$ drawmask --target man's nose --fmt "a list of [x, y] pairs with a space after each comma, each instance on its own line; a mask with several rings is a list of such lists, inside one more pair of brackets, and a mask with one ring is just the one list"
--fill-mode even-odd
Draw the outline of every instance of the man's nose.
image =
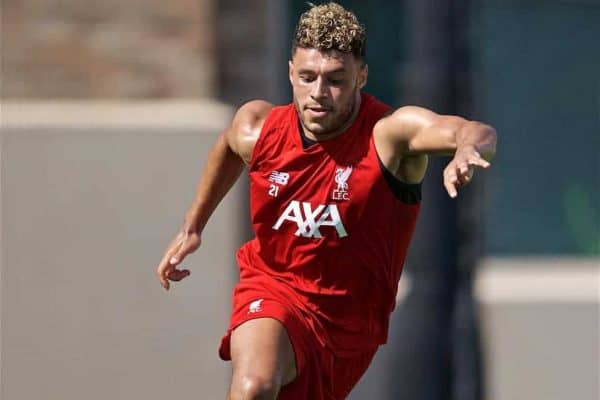
[[324, 83], [323, 79], [319, 77], [319, 78], [314, 81], [311, 96], [315, 99], [320, 99], [327, 98], [328, 94], [328, 89]]

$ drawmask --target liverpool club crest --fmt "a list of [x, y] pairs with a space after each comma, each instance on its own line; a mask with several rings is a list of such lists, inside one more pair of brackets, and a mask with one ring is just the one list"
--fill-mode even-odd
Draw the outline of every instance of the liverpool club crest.
[[348, 184], [348, 180], [353, 170], [353, 166], [349, 166], [345, 168], [337, 168], [335, 172], [335, 181], [337, 185], [335, 189], [333, 190], [332, 195], [332, 200], [349, 200], [349, 194], [348, 192], [349, 188]]

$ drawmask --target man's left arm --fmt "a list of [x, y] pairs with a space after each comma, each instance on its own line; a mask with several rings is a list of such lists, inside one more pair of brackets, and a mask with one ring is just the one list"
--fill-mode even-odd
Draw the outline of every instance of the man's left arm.
[[[419, 165], [427, 165], [422, 160], [426, 155], [443, 154], [455, 155], [444, 171], [444, 184], [451, 198], [457, 197], [457, 189], [471, 181], [475, 167], [488, 168], [491, 160], [496, 150], [496, 131], [492, 126], [475, 121], [470, 121], [457, 116], [440, 115], [421, 107], [407, 106], [401, 108], [378, 122], [374, 131], [378, 154], [388, 168], [402, 177], [412, 174], [424, 174], [424, 169], [415, 168], [410, 164]], [[422, 180], [422, 176], [408, 176], [409, 181]]]

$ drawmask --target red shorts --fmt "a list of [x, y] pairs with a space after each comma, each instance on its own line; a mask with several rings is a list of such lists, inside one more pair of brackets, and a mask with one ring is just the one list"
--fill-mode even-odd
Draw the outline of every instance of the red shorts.
[[336, 356], [318, 341], [314, 331], [300, 311], [285, 299], [270, 291], [261, 284], [240, 283], [236, 288], [233, 299], [233, 307], [230, 325], [220, 344], [219, 355], [224, 360], [231, 360], [230, 341], [232, 331], [238, 326], [249, 320], [257, 318], [273, 318], [279, 321], [285, 327], [294, 349], [296, 362], [296, 376], [295, 380], [281, 389], [278, 400], [344, 400], [367, 369], [377, 349], [371, 348], [350, 357], [340, 357]]

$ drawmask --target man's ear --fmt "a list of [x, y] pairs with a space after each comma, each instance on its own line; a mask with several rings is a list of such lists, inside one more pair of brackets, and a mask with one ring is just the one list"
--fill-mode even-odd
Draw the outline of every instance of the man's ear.
[[366, 85], [368, 78], [368, 66], [369, 65], [365, 64], [360, 68], [358, 80], [358, 85], [359, 89], [361, 89]]
[[293, 85], [293, 71], [294, 67], [292, 62], [290, 59], [288, 62], [288, 76], [291, 84]]

